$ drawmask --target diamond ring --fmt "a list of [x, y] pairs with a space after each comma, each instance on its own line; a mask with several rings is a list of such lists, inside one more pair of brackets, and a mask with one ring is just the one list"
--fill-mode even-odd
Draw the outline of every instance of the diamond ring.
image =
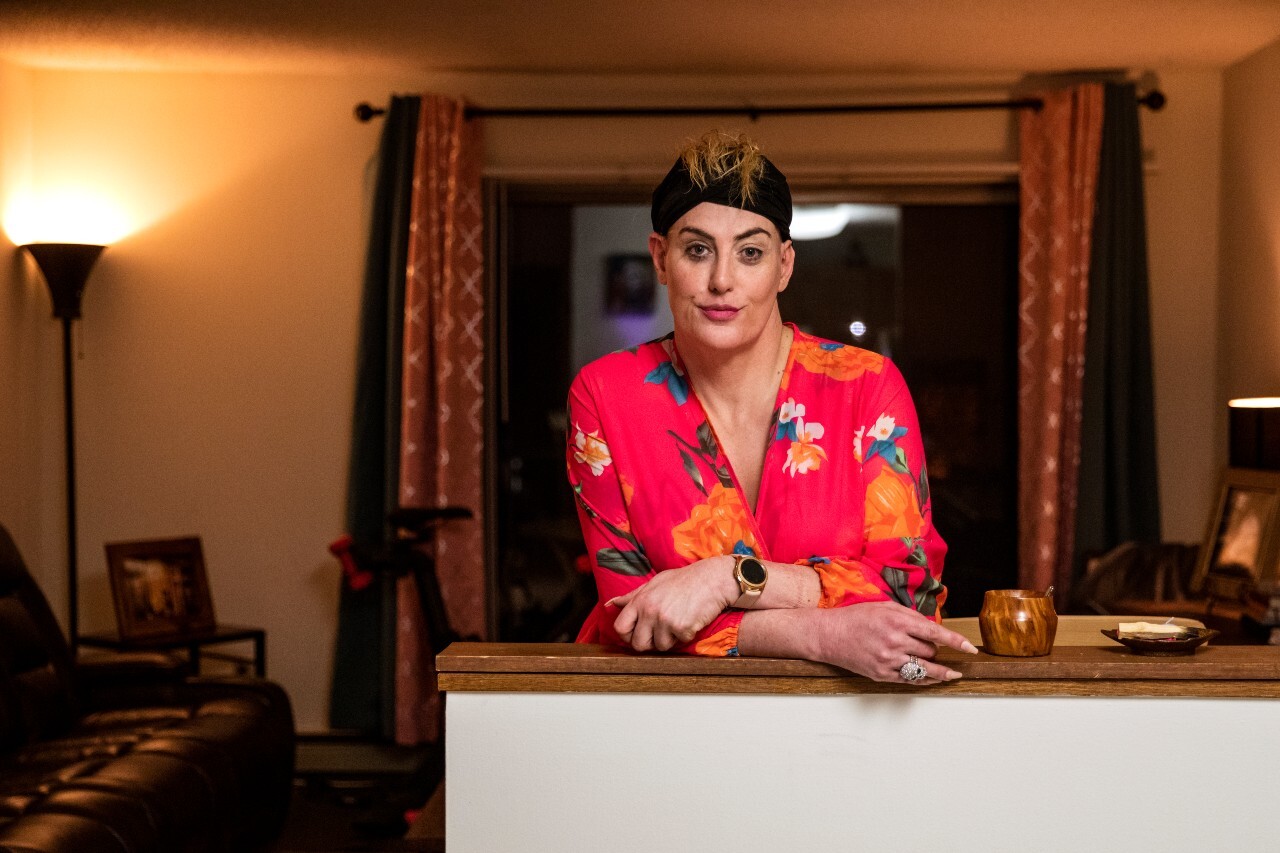
[[909, 683], [915, 683], [927, 678], [927, 672], [916, 656], [911, 655], [898, 671], [903, 680]]

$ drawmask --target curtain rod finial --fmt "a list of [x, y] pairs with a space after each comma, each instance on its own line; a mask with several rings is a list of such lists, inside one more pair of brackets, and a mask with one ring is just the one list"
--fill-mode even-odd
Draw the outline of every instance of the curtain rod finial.
[[386, 114], [387, 110], [383, 108], [374, 107], [366, 102], [360, 102], [354, 109], [354, 115], [360, 122], [365, 123], [369, 122], [372, 118]]
[[1167, 104], [1167, 98], [1161, 90], [1157, 89], [1152, 89], [1146, 94], [1138, 99], [1139, 103], [1147, 107], [1153, 111], [1159, 111]]

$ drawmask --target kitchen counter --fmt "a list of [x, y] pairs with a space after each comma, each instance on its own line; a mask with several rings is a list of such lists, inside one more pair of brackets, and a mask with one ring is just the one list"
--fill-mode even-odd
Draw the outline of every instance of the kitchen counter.
[[829, 665], [795, 660], [742, 658], [705, 658], [677, 655], [643, 655], [600, 646], [567, 644], [454, 643], [437, 658], [440, 688], [445, 691], [527, 692], [884, 694], [916, 695], [924, 691], [938, 695], [1217, 696], [1247, 698], [1280, 698], [1280, 646], [1204, 646], [1187, 656], [1169, 657], [1140, 656], [1121, 646], [1058, 646], [1048, 656], [1029, 658], [969, 655], [943, 648], [936, 659], [966, 676], [955, 682], [923, 688], [874, 682]]
[[1008, 658], [943, 651], [938, 658], [966, 675], [960, 681], [924, 688], [878, 683], [811, 661], [645, 655], [592, 646], [458, 643], [437, 656], [440, 686], [446, 692], [446, 833], [449, 851], [731, 850], [1066, 851], [1153, 848], [1163, 852], [1261, 848], [1274, 843], [1270, 826], [1276, 756], [1280, 755], [1280, 648], [1208, 645], [1185, 657], [1141, 657], [1120, 646], [1060, 646], [1043, 658]]

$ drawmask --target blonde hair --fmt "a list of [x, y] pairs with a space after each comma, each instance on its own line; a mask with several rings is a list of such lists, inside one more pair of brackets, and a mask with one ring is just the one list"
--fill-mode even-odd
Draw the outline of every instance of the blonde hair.
[[732, 134], [714, 129], [697, 140], [689, 140], [678, 156], [685, 166], [693, 183], [701, 190], [728, 177], [741, 206], [753, 203], [757, 182], [764, 175], [765, 161], [758, 145], [745, 134]]

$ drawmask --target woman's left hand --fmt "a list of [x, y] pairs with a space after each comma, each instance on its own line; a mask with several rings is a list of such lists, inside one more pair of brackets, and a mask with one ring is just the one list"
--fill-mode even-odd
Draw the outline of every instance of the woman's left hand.
[[660, 572], [643, 585], [606, 603], [622, 609], [613, 625], [620, 637], [637, 651], [667, 651], [676, 646], [692, 641], [696, 634], [736, 600], [739, 586], [733, 580], [732, 557], [719, 556], [705, 559], [684, 567]]

